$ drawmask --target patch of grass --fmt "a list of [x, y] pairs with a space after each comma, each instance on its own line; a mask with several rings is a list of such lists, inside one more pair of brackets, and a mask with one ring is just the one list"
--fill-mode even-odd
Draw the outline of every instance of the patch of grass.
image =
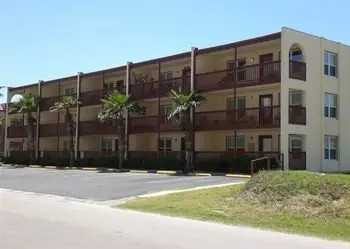
[[187, 192], [172, 194], [160, 197], [140, 199], [129, 202], [120, 207], [175, 216], [180, 216], [194, 219], [218, 222], [228, 224], [245, 225], [287, 232], [316, 236], [333, 239], [340, 239], [350, 241], [350, 175], [341, 175], [319, 174], [303, 172], [262, 172], [253, 177], [248, 183], [234, 186]]

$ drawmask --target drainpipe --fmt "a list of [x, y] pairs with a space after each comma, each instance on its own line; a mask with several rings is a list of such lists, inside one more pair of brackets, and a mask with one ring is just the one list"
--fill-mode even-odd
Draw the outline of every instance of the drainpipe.
[[[195, 83], [196, 67], [196, 57], [198, 49], [199, 48], [193, 47], [191, 49], [191, 65], [190, 84], [190, 91], [193, 92], [195, 91], [196, 87]], [[195, 150], [196, 152], [195, 145], [195, 126], [196, 128], [195, 119], [195, 109], [193, 108], [191, 108], [190, 114], [190, 118], [193, 126], [192, 129], [194, 130], [192, 140], [193, 144], [192, 145], [193, 150], [192, 157], [192, 164], [195, 160], [196, 156]]]
[[234, 103], [235, 107], [234, 114], [234, 158], [238, 157], [237, 156], [237, 119], [237, 105], [236, 101], [237, 97], [237, 83], [236, 85], [237, 79], [237, 45], [235, 45], [234, 50], [234, 77], [233, 81], [234, 85]]
[[[129, 148], [129, 117], [128, 112], [129, 111], [125, 110], [125, 147], [124, 160], [127, 160], [128, 156]], [[130, 95], [129, 88], [130, 82], [131, 70], [132, 62], [127, 62], [126, 68], [126, 72], [125, 91], [125, 95], [129, 96]]]
[[[76, 108], [76, 124], [75, 135], [76, 139], [75, 150], [75, 160], [77, 160], [80, 158], [79, 149], [80, 137], [79, 132], [80, 114], [80, 107], [79, 103], [77, 103]], [[81, 81], [83, 74], [82, 72], [78, 72], [77, 77], [77, 94], [76, 96], [78, 101], [80, 99], [81, 83]]]
[[8, 137], [7, 139], [8, 133], [8, 128], [9, 120], [8, 122], [9, 108], [10, 99], [9, 92], [9, 88], [7, 88], [7, 91], [6, 96], [7, 100], [5, 112], [5, 128], [4, 149], [4, 157], [7, 157], [8, 155]]
[[159, 149], [160, 141], [160, 119], [163, 117], [160, 117], [160, 96], [159, 87], [161, 83], [160, 81], [161, 75], [161, 63], [159, 59], [158, 64], [158, 72], [157, 89], [157, 93], [158, 101], [157, 106], [158, 104], [157, 115], [157, 129], [158, 133], [157, 142], [157, 156], [159, 159], [160, 155], [160, 151]]
[[[37, 108], [36, 121], [36, 146], [35, 157], [37, 161], [39, 158], [39, 153], [40, 139], [39, 135], [40, 131], [40, 102]], [[41, 86], [44, 81], [40, 80], [38, 83], [38, 92], [39, 102], [40, 100], [41, 102], [42, 91]]]

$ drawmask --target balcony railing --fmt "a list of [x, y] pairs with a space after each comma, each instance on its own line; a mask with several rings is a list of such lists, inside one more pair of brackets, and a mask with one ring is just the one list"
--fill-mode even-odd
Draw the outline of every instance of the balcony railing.
[[213, 91], [217, 90], [230, 89], [235, 87], [243, 87], [247, 86], [260, 85], [280, 82], [281, 78], [280, 61], [275, 61], [262, 64], [252, 65], [237, 68], [233, 70], [225, 70], [217, 71], [206, 73], [196, 75], [196, 89], [202, 91]]
[[80, 122], [80, 124], [79, 131], [80, 135], [92, 135], [103, 134], [101, 135], [110, 134], [117, 134], [118, 130], [116, 124], [115, 124], [112, 122], [110, 122], [102, 123], [97, 120], [93, 120], [95, 121], [86, 121]]
[[163, 116], [142, 116], [140, 117], [136, 117], [130, 118], [130, 133], [134, 134], [141, 133], [146, 133], [157, 132], [158, 130], [158, 124], [159, 126], [159, 130], [160, 132], [164, 132], [179, 131], [180, 129], [177, 123], [172, 119], [167, 119], [167, 117]]
[[209, 130], [214, 130], [241, 129], [268, 128], [275, 128], [280, 126], [280, 106], [274, 106], [270, 107], [262, 107], [252, 108], [236, 109], [220, 111], [204, 112], [196, 113], [195, 120], [196, 124], [196, 128], [198, 131]]
[[289, 78], [296, 79], [304, 81], [306, 81], [306, 63], [302, 62], [294, 61], [290, 61], [289, 64]]
[[97, 105], [102, 104], [101, 99], [105, 98], [110, 93], [114, 91], [117, 91], [121, 93], [125, 93], [125, 86], [119, 86], [119, 87], [111, 89], [103, 89], [91, 91], [83, 92], [80, 93], [80, 97], [81, 105], [86, 106], [93, 105]]
[[25, 126], [11, 126], [7, 128], [8, 130], [7, 136], [8, 138], [12, 138], [27, 137], [27, 133], [26, 128]]
[[301, 106], [290, 106], [289, 109], [289, 123], [291, 124], [306, 125], [306, 108]]
[[167, 96], [172, 89], [177, 90], [189, 90], [190, 88], [190, 77], [186, 76], [187, 77], [181, 77], [170, 79], [160, 81], [148, 82], [140, 84], [134, 84], [130, 85], [130, 93], [134, 100], [135, 99], [151, 98], [162, 97]]

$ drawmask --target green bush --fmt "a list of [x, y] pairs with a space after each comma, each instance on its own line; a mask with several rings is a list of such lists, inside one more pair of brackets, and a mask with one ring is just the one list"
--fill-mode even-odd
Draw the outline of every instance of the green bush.
[[209, 158], [205, 159], [197, 160], [194, 165], [194, 170], [197, 171], [209, 172], [228, 173], [235, 173], [248, 174], [250, 173], [249, 158], [245, 156], [237, 156], [236, 158], [232, 156], [226, 156], [228, 157], [218, 158]]
[[184, 162], [181, 160], [175, 157], [167, 156], [169, 157], [164, 157], [156, 158], [158, 157], [147, 158], [145, 157], [130, 159], [126, 162], [125, 167], [125, 168], [130, 169], [151, 170], [183, 170]]

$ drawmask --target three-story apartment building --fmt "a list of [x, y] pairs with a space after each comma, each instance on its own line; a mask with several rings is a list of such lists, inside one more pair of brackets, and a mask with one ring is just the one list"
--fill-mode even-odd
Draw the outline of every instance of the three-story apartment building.
[[[75, 116], [75, 145], [77, 157], [91, 157], [106, 151], [117, 150], [118, 138], [115, 125], [97, 122], [97, 115], [101, 108], [101, 99], [113, 88], [130, 95], [147, 109], [144, 116], [127, 115], [127, 132], [129, 156], [145, 155], [159, 156], [184, 150], [183, 134], [174, 121], [165, 118], [174, 106], [168, 96], [170, 89], [198, 90], [207, 100], [196, 109], [194, 117], [195, 127], [195, 149], [197, 157], [218, 156], [229, 153], [241, 153], [272, 156], [282, 155], [285, 168], [341, 172], [350, 170], [350, 154], [347, 147], [350, 143], [350, 134], [348, 130], [350, 126], [350, 47], [342, 44], [287, 28], [282, 28], [281, 32], [220, 46], [201, 49], [194, 48], [189, 52], [138, 63], [129, 63], [125, 66], [63, 78], [15, 88], [9, 92], [9, 101], [14, 95], [29, 92], [39, 95], [42, 100], [39, 110], [35, 114], [39, 124], [36, 129], [36, 148], [38, 157], [47, 156], [67, 149], [68, 141], [63, 114], [49, 112], [49, 107], [61, 96], [75, 94], [81, 101], [81, 106], [71, 109]], [[26, 150], [26, 133], [22, 115], [12, 113], [7, 120], [6, 155], [18, 150]]]

